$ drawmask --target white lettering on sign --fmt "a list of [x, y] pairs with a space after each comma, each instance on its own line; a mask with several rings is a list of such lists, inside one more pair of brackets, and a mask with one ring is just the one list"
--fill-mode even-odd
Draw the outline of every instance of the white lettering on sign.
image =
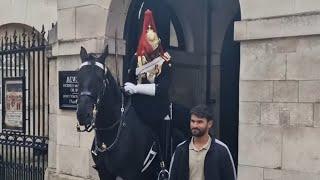
[[76, 76], [70, 76], [66, 77], [66, 83], [78, 83], [77, 80]]

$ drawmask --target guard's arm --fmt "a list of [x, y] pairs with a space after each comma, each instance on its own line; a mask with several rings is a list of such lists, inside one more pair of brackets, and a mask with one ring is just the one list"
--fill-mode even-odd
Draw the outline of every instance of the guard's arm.
[[[172, 77], [171, 66], [172, 68], [171, 62], [164, 62], [162, 66], [161, 73], [158, 78], [158, 83], [156, 84], [153, 83], [149, 84], [139, 84], [135, 85], [133, 81], [133, 77], [136, 77], [134, 73], [133, 75], [132, 72], [129, 72], [129, 77], [131, 77], [131, 81], [125, 83], [125, 84], [124, 88], [127, 93], [131, 95], [136, 93], [141, 94], [152, 96], [162, 96], [166, 97], [168, 93]], [[132, 69], [130, 69], [130, 71], [135, 71]]]
[[158, 77], [158, 83], [156, 85], [156, 89], [155, 94], [156, 96], [165, 97], [168, 95], [169, 88], [172, 80], [172, 62], [170, 61], [165, 61], [162, 66], [161, 70], [161, 74]]
[[137, 59], [136, 55], [133, 55], [133, 57], [131, 59], [128, 71], [128, 75], [126, 79], [126, 82], [130, 82], [134, 84], [136, 84], [137, 80], [135, 73], [135, 71], [137, 67]]
[[154, 84], [138, 84], [136, 85], [132, 83], [128, 82], [126, 82], [124, 88], [127, 93], [131, 95], [134, 94], [143, 94], [151, 96], [155, 96], [156, 89], [156, 85]]

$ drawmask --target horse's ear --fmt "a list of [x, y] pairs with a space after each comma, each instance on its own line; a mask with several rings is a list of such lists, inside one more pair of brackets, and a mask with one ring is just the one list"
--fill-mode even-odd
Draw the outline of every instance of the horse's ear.
[[81, 46], [80, 55], [82, 62], [85, 62], [88, 56], [87, 52], [85, 48]]
[[108, 45], [106, 45], [106, 46], [103, 53], [102, 54], [99, 58], [99, 62], [103, 63], [104, 64], [106, 58], [109, 54], [108, 49]]

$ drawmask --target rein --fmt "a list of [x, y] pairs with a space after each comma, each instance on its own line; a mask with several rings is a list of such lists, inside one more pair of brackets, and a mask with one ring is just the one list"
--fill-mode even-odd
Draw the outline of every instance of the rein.
[[[104, 143], [102, 143], [101, 147], [99, 147], [98, 142], [96, 137], [95, 140], [95, 148], [92, 152], [93, 154], [97, 156], [97, 151], [100, 152], [110, 151], [114, 148], [115, 144], [117, 144], [120, 138], [120, 135], [122, 130], [126, 125], [125, 121], [124, 123], [124, 118], [128, 111], [129, 111], [131, 104], [132, 103], [128, 103], [127, 107], [125, 111], [121, 116], [117, 122], [115, 123], [114, 124], [112, 128], [108, 127], [110, 128], [98, 129], [101, 130], [108, 130], [114, 128], [115, 126], [116, 125], [120, 123], [120, 125], [118, 127], [116, 138], [114, 140], [111, 144], [111, 145], [108, 146]], [[95, 129], [95, 133], [97, 133], [97, 129]]]

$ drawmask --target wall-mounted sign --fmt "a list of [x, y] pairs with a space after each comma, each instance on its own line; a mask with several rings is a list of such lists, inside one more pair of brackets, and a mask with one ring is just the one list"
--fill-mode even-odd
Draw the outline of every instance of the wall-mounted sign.
[[62, 109], [76, 109], [77, 107], [78, 90], [77, 71], [59, 71], [59, 108]]
[[19, 131], [24, 132], [25, 126], [25, 93], [24, 88], [25, 90], [25, 85], [24, 78], [18, 77], [14, 78], [3, 78], [2, 101], [2, 118], [3, 120], [2, 125], [2, 129], [6, 130], [15, 131]]

